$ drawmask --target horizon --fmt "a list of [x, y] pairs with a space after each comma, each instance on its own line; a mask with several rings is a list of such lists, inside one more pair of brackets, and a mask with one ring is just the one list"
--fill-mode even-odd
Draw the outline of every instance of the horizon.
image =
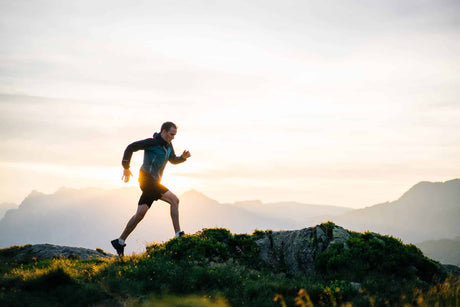
[[194, 189], [222, 203], [257, 199], [265, 203], [284, 201], [338, 206], [356, 209], [396, 199], [419, 181], [444, 182], [460, 176], [460, 103], [458, 99], [460, 56], [460, 3], [453, 1], [386, 1], [382, 3], [367, 3], [349, 0], [338, 3], [311, 3], [303, 1], [266, 1], [262, 4], [238, 0], [211, 4], [205, 1], [150, 1], [133, 4], [120, 1], [82, 1], [65, 3], [46, 0], [39, 2], [0, 2], [1, 31], [0, 60], [0, 203], [11, 202], [19, 204], [33, 189], [50, 195], [64, 185], [73, 188], [94, 187], [108, 189], [137, 186], [137, 178], [143, 152], [135, 152], [130, 166], [134, 176], [127, 185], [122, 182], [121, 156], [128, 144], [152, 136], [166, 120], [178, 124], [178, 133], [173, 143], [177, 155], [188, 149], [192, 155], [186, 163], [166, 166], [162, 183], [177, 195]]
[[[415, 186], [424, 183], [444, 183], [456, 180], [460, 180], [460, 178], [455, 178], [442, 182], [419, 181], [413, 185], [396, 199], [388, 200], [383, 200], [377, 203], [367, 205], [359, 208], [349, 207], [332, 204], [323, 204], [308, 202], [300, 202], [292, 200], [283, 200], [271, 202], [267, 202], [259, 199], [247, 199], [228, 201], [223, 201], [213, 198], [199, 190], [193, 189], [186, 190], [177, 195], [182, 198], [185, 194], [192, 193], [196, 193], [215, 201], [221, 204], [227, 204], [234, 205], [255, 202], [259, 202], [266, 205], [278, 203], [294, 203], [302, 205], [318, 206], [322, 206], [339, 207], [353, 210], [358, 209], [362, 209], [367, 208], [385, 203], [393, 202], [398, 200], [407, 192]], [[137, 190], [136, 187], [131, 186], [113, 187], [105, 187], [107, 188], [91, 186], [76, 188], [74, 187], [62, 186], [52, 192], [46, 193], [35, 189], [31, 191], [18, 203], [11, 203], [17, 206], [19, 206], [24, 200], [35, 192], [42, 194], [47, 196], [57, 194], [59, 191], [68, 189], [69, 190], [101, 190], [106, 191], [122, 189], [128, 189]], [[0, 200], [0, 204], [6, 204], [11, 202], [1, 202]]]
[[[347, 208], [295, 202], [265, 203], [249, 200], [245, 202], [221, 203], [198, 191], [188, 191], [181, 196], [181, 219], [182, 229], [187, 233], [194, 233], [203, 229], [215, 227], [225, 228], [237, 233], [252, 233], [257, 230], [270, 229], [274, 231], [300, 229], [317, 225], [324, 222], [330, 221], [352, 231], [363, 232], [369, 231], [397, 237], [407, 243], [418, 243], [434, 239], [457, 238], [459, 231], [458, 219], [459, 189], [460, 179], [456, 178], [445, 182], [420, 182], [415, 184], [398, 199], [390, 202], [383, 202], [364, 208]], [[64, 187], [52, 194], [43, 194], [38, 191], [32, 192], [19, 207], [10, 207], [2, 206], [0, 214], [6, 214], [0, 220], [1, 232], [15, 235], [1, 236], [1, 247], [25, 244], [45, 243], [81, 246], [111, 250], [110, 238], [119, 232], [135, 209], [130, 203], [138, 200], [138, 192], [136, 187], [126, 187], [110, 190], [91, 187], [80, 189]], [[153, 205], [146, 217], [129, 239], [129, 252], [138, 252], [144, 250], [147, 242], [168, 240], [175, 235], [169, 218], [170, 212], [167, 203], [159, 202]], [[93, 233], [98, 235], [86, 235]]]
[[[181, 197], [189, 193], [196, 193], [215, 201], [216, 201], [220, 204], [229, 204], [234, 205], [239, 203], [254, 202], [260, 202], [263, 204], [267, 204], [283, 202], [290, 203], [297, 203], [302, 205], [325, 206], [340, 207], [350, 209], [354, 209], [354, 208], [335, 205], [333, 204], [321, 204], [313, 203], [299, 202], [291, 200], [287, 200], [274, 202], [266, 202], [259, 199], [246, 199], [230, 201], [222, 201], [213, 198], [198, 190], [192, 188], [188, 190], [177, 194]], [[0, 201], [0, 204], [7, 203], [11, 203], [18, 206], [28, 197], [36, 193], [42, 194], [48, 196], [56, 194], [62, 190], [73, 190], [77, 191], [86, 190], [101, 190], [106, 191], [122, 189], [132, 189], [137, 191], [137, 188], [132, 186], [112, 187], [99, 187], [93, 186], [81, 187], [77, 187], [62, 186], [51, 192], [43, 192], [39, 190], [34, 189], [27, 193], [19, 203], [10, 202], [6, 202]]]

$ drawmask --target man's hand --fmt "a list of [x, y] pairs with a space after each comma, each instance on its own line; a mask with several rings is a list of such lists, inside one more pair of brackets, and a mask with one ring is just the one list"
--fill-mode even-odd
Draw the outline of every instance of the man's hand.
[[124, 180], [125, 183], [129, 182], [130, 176], [132, 176], [132, 174], [130, 170], [128, 169], [124, 169], [123, 173], [122, 180]]
[[189, 151], [185, 150], [182, 154], [182, 157], [186, 159], [190, 157], [191, 157], [191, 155]]

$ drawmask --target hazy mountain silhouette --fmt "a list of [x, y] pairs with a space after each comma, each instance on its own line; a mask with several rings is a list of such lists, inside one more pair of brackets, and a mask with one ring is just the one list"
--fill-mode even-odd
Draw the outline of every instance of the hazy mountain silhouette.
[[81, 246], [97, 248], [101, 242], [100, 237], [119, 232], [119, 225], [121, 221], [121, 215], [128, 216], [134, 209], [129, 210], [129, 206], [122, 206], [123, 203], [128, 203], [132, 200], [134, 189], [124, 189], [109, 191], [98, 189], [85, 189], [81, 190], [62, 188], [55, 193], [48, 195], [34, 191], [27, 196], [17, 209], [8, 211], [0, 222], [0, 247], [15, 245], [45, 243], [64, 245]]
[[[27, 196], [17, 209], [9, 210], [0, 221], [0, 248], [15, 245], [48, 243], [53, 244], [100, 248], [111, 251], [110, 240], [119, 236], [129, 218], [135, 213], [140, 192], [137, 187], [107, 190], [94, 188], [78, 189], [61, 188], [56, 193], [48, 195], [34, 191]], [[350, 209], [334, 207], [323, 207], [284, 203], [267, 205], [267, 211], [263, 212], [264, 203], [249, 209], [250, 206], [243, 203], [235, 204], [222, 204], [196, 191], [192, 190], [180, 196], [180, 216], [182, 228], [189, 233], [194, 233], [202, 228], [223, 227], [237, 233], [251, 233], [256, 229], [285, 230], [311, 226], [311, 221], [317, 219], [318, 214], [334, 215]], [[170, 218], [169, 205], [163, 202], [156, 202], [128, 240], [127, 253], [143, 251], [146, 243], [154, 241], [163, 241], [169, 239], [174, 235]], [[297, 213], [292, 212], [297, 207]]]
[[289, 228], [295, 228], [304, 227], [306, 222], [309, 225], [315, 225], [325, 221], [331, 216], [337, 216], [353, 210], [352, 208], [326, 205], [316, 205], [293, 202], [286, 202], [264, 203], [258, 200], [254, 200], [250, 201], [241, 201], [230, 204], [231, 206], [244, 209], [248, 211], [263, 215], [274, 217], [291, 221]]
[[409, 243], [414, 243], [426, 240], [431, 240], [449, 238], [453, 238], [460, 235], [460, 179], [455, 179], [444, 182], [421, 182], [412, 187], [397, 200], [392, 202], [388, 202], [365, 208], [348, 212], [340, 216], [331, 218], [336, 223], [351, 230], [358, 231], [371, 231], [398, 237]]
[[11, 209], [17, 208], [18, 206], [17, 204], [8, 202], [3, 202], [5, 203], [0, 203], [0, 219], [2, 219], [6, 212]]
[[[251, 233], [256, 229], [288, 230], [304, 228], [329, 220], [355, 231], [371, 231], [396, 236], [407, 242], [415, 243], [428, 240], [456, 238], [460, 233], [460, 180], [456, 179], [442, 183], [421, 182], [417, 184], [395, 201], [356, 210], [341, 207], [312, 205], [285, 202], [264, 204], [259, 201], [247, 201], [230, 204], [222, 204], [194, 190], [187, 192], [180, 196], [180, 216], [182, 228], [188, 233], [195, 233], [203, 228], [224, 227], [236, 233]], [[102, 248], [111, 252], [110, 240], [119, 236], [129, 218], [135, 213], [140, 190], [136, 187], [111, 190], [93, 188], [79, 189], [62, 188], [55, 193], [48, 195], [34, 191], [27, 196], [17, 209], [9, 210], [0, 221], [0, 248], [15, 245], [48, 243], [53, 244], [78, 246], [90, 248]], [[155, 202], [143, 221], [139, 225], [128, 240], [127, 253], [143, 251], [146, 243], [170, 239], [174, 235], [169, 213], [169, 205], [163, 202]]]
[[430, 240], [414, 244], [419, 248], [420, 248], [425, 255], [444, 264], [450, 264], [460, 266], [460, 236], [453, 239]]

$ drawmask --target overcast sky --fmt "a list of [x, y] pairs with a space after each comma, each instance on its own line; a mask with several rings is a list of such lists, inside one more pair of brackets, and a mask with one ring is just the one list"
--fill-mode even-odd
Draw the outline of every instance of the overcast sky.
[[[0, 201], [20, 202], [33, 189], [50, 194], [61, 186], [110, 188], [126, 186], [121, 180], [121, 157], [128, 143], [151, 136], [168, 119], [180, 126], [174, 144], [177, 154], [188, 148], [193, 155], [185, 164], [167, 166], [163, 183], [178, 194], [193, 188], [221, 202], [257, 199], [267, 202], [284, 200], [355, 207], [362, 207], [393, 200], [419, 181], [444, 181], [460, 177], [460, 1], [210, 1], [0, 1]], [[131, 167], [136, 177], [142, 160], [142, 153], [135, 153]], [[127, 186], [138, 184], [135, 177]]]

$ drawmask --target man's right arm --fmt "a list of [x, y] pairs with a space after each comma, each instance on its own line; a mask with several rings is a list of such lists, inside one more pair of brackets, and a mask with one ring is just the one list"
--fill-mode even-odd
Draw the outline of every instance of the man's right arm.
[[135, 142], [128, 145], [124, 152], [122, 160], [122, 165], [124, 169], [129, 169], [130, 167], [130, 161], [132, 157], [133, 152], [135, 152], [139, 150], [144, 149], [150, 146], [154, 145], [154, 141], [151, 137], [150, 139], [147, 139]]

